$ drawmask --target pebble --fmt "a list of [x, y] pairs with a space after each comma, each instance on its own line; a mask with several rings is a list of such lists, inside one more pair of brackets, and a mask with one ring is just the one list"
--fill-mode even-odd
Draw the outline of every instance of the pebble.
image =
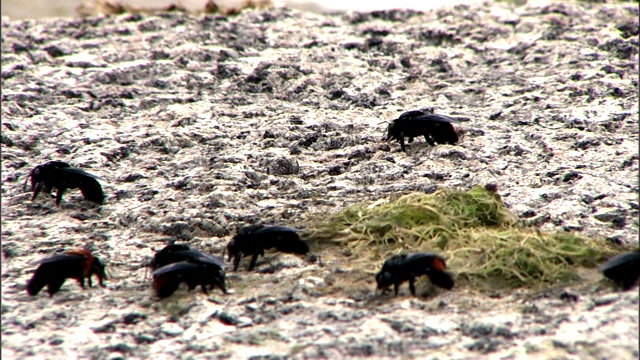
[[165, 334], [172, 336], [176, 336], [181, 334], [185, 331], [184, 330], [181, 326], [176, 323], [172, 322], [164, 322], [160, 327], [160, 331]]

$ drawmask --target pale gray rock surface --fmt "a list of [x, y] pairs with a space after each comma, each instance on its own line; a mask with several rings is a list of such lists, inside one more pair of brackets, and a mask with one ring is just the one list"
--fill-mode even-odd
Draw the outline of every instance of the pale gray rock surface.
[[[563, 290], [480, 293], [463, 287], [413, 299], [404, 287], [399, 298], [373, 296], [374, 276], [362, 278], [367, 287], [324, 296], [321, 289], [339, 276], [349, 276], [349, 262], [337, 256], [315, 264], [294, 255], [268, 253], [253, 271], [228, 272], [231, 294], [180, 291], [162, 302], [154, 296], [144, 265], [168, 240], [179, 239], [201, 250], [220, 254], [238, 227], [259, 221], [296, 226], [311, 215], [353, 204], [443, 186], [465, 190], [476, 184], [495, 183], [507, 205], [524, 221], [550, 231], [572, 231], [628, 244], [638, 243], [638, 7], [636, 3], [575, 3], [512, 7], [490, 3], [427, 12], [393, 11], [346, 15], [314, 15], [283, 9], [242, 13], [238, 17], [192, 16], [177, 13], [90, 18], [82, 20], [54, 19], [2, 22], [2, 355], [6, 358], [180, 359], [379, 358], [475, 359], [480, 358], [592, 359], [638, 358], [638, 291], [616, 292], [593, 270], [585, 271], [585, 282]], [[86, 247], [107, 262], [111, 277], [106, 288], [81, 289], [69, 280], [55, 296], [28, 297], [25, 286], [40, 258], [73, 247]], [[108, 199], [102, 207], [85, 202], [77, 190], [69, 190], [59, 207], [43, 194], [32, 203], [22, 184], [32, 167], [53, 159], [66, 161], [100, 177]], [[431, 148], [418, 138], [402, 153], [398, 144], [381, 142], [387, 123], [406, 110], [421, 108], [460, 118], [461, 143]]]

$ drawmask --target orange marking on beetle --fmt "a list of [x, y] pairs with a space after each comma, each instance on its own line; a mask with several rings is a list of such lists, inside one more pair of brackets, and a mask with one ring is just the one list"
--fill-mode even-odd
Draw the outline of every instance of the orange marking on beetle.
[[67, 254], [72, 255], [74, 255], [83, 256], [87, 258], [83, 265], [83, 273], [84, 277], [88, 277], [91, 271], [94, 262], [94, 258], [92, 254], [87, 250], [83, 249], [75, 249], [67, 251]]
[[436, 270], [441, 271], [445, 271], [446, 269], [446, 265], [444, 261], [442, 259], [434, 258], [432, 262], [432, 267]]

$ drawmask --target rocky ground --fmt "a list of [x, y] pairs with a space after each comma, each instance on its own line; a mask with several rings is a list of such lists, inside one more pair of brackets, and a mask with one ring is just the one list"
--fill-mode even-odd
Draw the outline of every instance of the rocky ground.
[[[410, 297], [405, 286], [398, 297], [375, 295], [373, 274], [350, 271], [359, 256], [338, 249], [321, 253], [320, 263], [292, 255], [268, 253], [253, 271], [228, 272], [231, 294], [180, 291], [162, 302], [153, 294], [145, 262], [169, 241], [178, 240], [219, 255], [238, 227], [259, 222], [301, 227], [307, 220], [356, 202], [369, 201], [442, 186], [465, 189], [477, 184], [496, 183], [505, 203], [524, 221], [551, 231], [573, 231], [625, 244], [638, 244], [638, 3], [578, 3], [514, 6], [493, 3], [442, 9], [432, 12], [392, 11], [345, 15], [315, 15], [284, 9], [245, 12], [236, 17], [192, 16], [179, 13], [20, 21], [2, 20], [2, 349], [3, 358], [182, 359], [386, 358], [469, 359], [629, 359], [638, 357], [638, 291], [617, 292], [594, 270], [584, 270], [583, 281], [572, 286], [483, 293], [461, 286], [451, 291], [433, 290], [421, 282], [419, 297]], [[26, 295], [25, 286], [41, 257], [76, 247], [87, 247], [106, 262], [111, 276], [106, 288], [81, 289], [71, 280], [54, 297]], [[57, 158], [99, 176], [108, 199], [101, 207], [85, 201], [78, 190], [69, 190], [59, 207], [44, 194], [32, 202], [22, 185], [32, 167]], [[460, 144], [430, 147], [419, 138], [403, 154], [397, 144], [381, 142], [387, 122], [407, 110], [428, 108], [460, 119]]]

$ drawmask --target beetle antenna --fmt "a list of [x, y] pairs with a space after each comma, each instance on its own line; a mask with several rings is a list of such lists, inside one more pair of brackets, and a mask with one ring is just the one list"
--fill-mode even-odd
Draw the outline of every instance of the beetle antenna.
[[23, 191], [26, 191], [27, 182], [32, 178], [32, 173], [31, 171], [25, 179], [25, 181], [23, 185]]

